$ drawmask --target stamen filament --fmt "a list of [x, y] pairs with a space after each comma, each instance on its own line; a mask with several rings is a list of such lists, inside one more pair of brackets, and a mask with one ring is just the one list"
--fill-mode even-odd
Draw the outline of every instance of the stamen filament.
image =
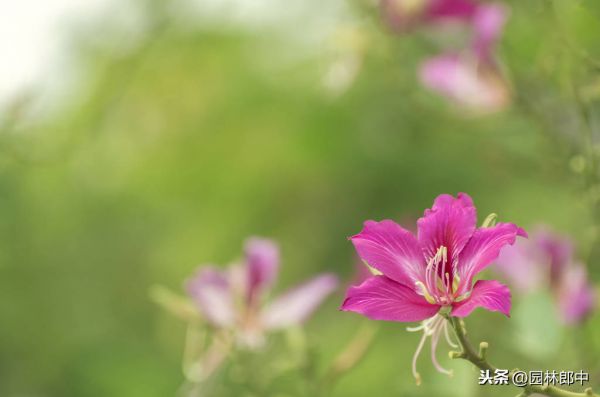
[[436, 354], [436, 350], [439, 339], [441, 335], [442, 330], [446, 325], [444, 320], [442, 317], [442, 322], [438, 323], [436, 328], [432, 336], [431, 351], [431, 356], [432, 362], [437, 371], [446, 375], [451, 376], [453, 372], [442, 367], [437, 360]]
[[422, 379], [417, 369], [417, 360], [424, 347], [427, 338], [431, 336], [431, 359], [434, 366], [438, 372], [451, 376], [453, 372], [442, 367], [438, 361], [436, 355], [436, 349], [442, 333], [444, 333], [446, 339], [451, 346], [456, 348], [458, 345], [451, 341], [447, 328], [447, 324], [446, 320], [442, 315], [436, 314], [435, 316], [423, 321], [421, 325], [416, 327], [406, 328], [410, 331], [424, 330], [423, 335], [420, 340], [412, 359], [412, 373], [416, 381], [417, 385], [420, 385]]
[[424, 332], [424, 333], [413, 356], [412, 363], [412, 373], [415, 379], [417, 385], [421, 385], [421, 379], [420, 375], [416, 369], [417, 359], [424, 346], [426, 340], [428, 336], [427, 332]]
[[423, 330], [425, 328], [425, 324], [424, 323], [420, 325], [415, 327], [408, 327], [405, 329], [409, 332], [417, 332]]

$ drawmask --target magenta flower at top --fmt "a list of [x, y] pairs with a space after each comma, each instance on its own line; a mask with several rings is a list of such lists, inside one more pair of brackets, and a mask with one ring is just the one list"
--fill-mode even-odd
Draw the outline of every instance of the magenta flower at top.
[[434, 352], [441, 333], [445, 330], [448, 341], [447, 324], [443, 316], [437, 315], [442, 309], [447, 310], [451, 316], [464, 317], [479, 307], [509, 315], [511, 304], [510, 289], [496, 281], [486, 280], [474, 281], [475, 276], [487, 267], [497, 257], [504, 246], [514, 243], [517, 236], [526, 236], [525, 231], [511, 223], [500, 223], [494, 226], [477, 228], [476, 208], [468, 194], [459, 193], [457, 198], [445, 194], [437, 197], [431, 209], [425, 210], [424, 216], [417, 221], [417, 236], [390, 220], [365, 222], [363, 230], [358, 234], [350, 238], [361, 258], [383, 274], [368, 279], [359, 286], [349, 288], [340, 310], [357, 312], [371, 319], [403, 322], [424, 321], [423, 325], [413, 329], [425, 331], [413, 360], [413, 373], [419, 382], [420, 378], [416, 370], [416, 360], [428, 336], [432, 336], [432, 360], [439, 371], [448, 373], [437, 363]]
[[267, 302], [267, 297], [276, 279], [279, 266], [279, 249], [271, 240], [252, 238], [245, 243], [245, 257], [242, 265], [234, 265], [222, 270], [212, 266], [203, 266], [187, 283], [188, 292], [207, 321], [217, 329], [233, 332], [240, 346], [252, 349], [260, 348], [264, 343], [266, 332], [291, 327], [302, 323], [338, 285], [338, 278], [332, 274], [323, 274]]

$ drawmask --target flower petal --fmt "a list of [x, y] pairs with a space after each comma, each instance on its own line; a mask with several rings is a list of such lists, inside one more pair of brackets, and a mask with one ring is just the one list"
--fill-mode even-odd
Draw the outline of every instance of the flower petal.
[[269, 329], [281, 329], [301, 323], [320, 305], [323, 300], [337, 288], [339, 282], [337, 276], [330, 274], [323, 274], [293, 289], [277, 298], [269, 305], [264, 310], [261, 316], [263, 325]]
[[511, 223], [500, 223], [492, 227], [481, 228], [477, 229], [465, 247], [460, 256], [458, 266], [458, 274], [460, 278], [460, 283], [459, 294], [464, 293], [470, 289], [473, 277], [485, 268], [498, 257], [501, 249], [508, 244], [513, 245], [517, 236], [527, 237], [527, 233], [516, 225]]
[[419, 68], [419, 79], [425, 87], [450, 100], [456, 105], [475, 114], [480, 114], [498, 111], [506, 107], [510, 99], [510, 92], [506, 83], [493, 63], [481, 61], [469, 53], [465, 56], [454, 54], [444, 54], [427, 59]]
[[499, 38], [502, 33], [507, 17], [508, 11], [504, 5], [497, 4], [486, 4], [479, 7], [473, 16], [474, 41], [473, 46], [475, 52], [480, 59], [486, 61], [491, 61], [494, 47]]
[[470, 197], [464, 193], [459, 193], [456, 199], [450, 195], [445, 194], [438, 196], [435, 200], [432, 208], [425, 210], [424, 216], [417, 221], [418, 231], [418, 240], [426, 258], [432, 258], [441, 246], [445, 246], [448, 251], [448, 256], [450, 263], [454, 263], [475, 230], [476, 226], [476, 210]]
[[401, 33], [409, 32], [420, 25], [431, 24], [447, 21], [469, 22], [478, 7], [475, 1], [469, 0], [380, 0], [381, 8], [383, 15], [388, 21], [393, 29]]
[[586, 269], [582, 264], [574, 264], [566, 268], [562, 276], [558, 291], [558, 304], [562, 320], [566, 324], [577, 324], [584, 320], [594, 309], [596, 302], [596, 295], [593, 287], [588, 281]]
[[422, 281], [424, 276], [425, 263], [417, 241], [413, 234], [389, 219], [380, 222], [366, 221], [362, 231], [358, 234], [350, 238], [360, 256], [367, 264], [381, 272], [388, 277], [400, 283], [413, 287], [416, 281]]
[[475, 283], [470, 295], [466, 300], [453, 304], [453, 308], [451, 312], [451, 316], [462, 317], [467, 317], [472, 311], [478, 307], [482, 307], [491, 311], [498, 311], [510, 317], [511, 299], [511, 294], [508, 287], [494, 280], [480, 280]]
[[546, 269], [547, 258], [533, 245], [531, 241], [521, 240], [517, 240], [513, 246], [507, 246], [502, 249], [498, 257], [494, 262], [493, 268], [507, 280], [512, 287], [516, 287], [520, 292], [525, 293], [533, 291], [541, 287], [547, 280], [547, 267]]
[[374, 320], [381, 320], [403, 322], [421, 321], [431, 317], [439, 311], [440, 306], [428, 303], [423, 296], [418, 295], [414, 290], [385, 276], [375, 276], [368, 279], [359, 286], [355, 287], [350, 287], [347, 292], [345, 300], [342, 305], [341, 310], [346, 311], [352, 311], [363, 315]]
[[197, 274], [187, 281], [186, 288], [189, 294], [199, 308], [201, 312], [209, 322], [218, 327], [228, 327], [234, 324], [236, 315], [234, 308], [231, 286], [228, 278], [226, 274], [213, 267], [208, 266], [200, 269]]
[[572, 241], [568, 238], [552, 232], [549, 229], [541, 227], [536, 231], [533, 243], [534, 247], [538, 249], [542, 255], [545, 262], [549, 263], [550, 269], [550, 280], [553, 286], [558, 283], [563, 274], [571, 263], [574, 251]]
[[245, 253], [248, 276], [248, 287], [247, 291], [249, 300], [256, 299], [266, 289], [270, 288], [277, 276], [279, 264], [279, 251], [277, 246], [273, 241], [254, 237], [247, 240], [245, 246]]
[[460, 20], [467, 20], [478, 10], [478, 6], [474, 1], [468, 0], [430, 0], [431, 4], [428, 11], [428, 16], [430, 19], [453, 18]]

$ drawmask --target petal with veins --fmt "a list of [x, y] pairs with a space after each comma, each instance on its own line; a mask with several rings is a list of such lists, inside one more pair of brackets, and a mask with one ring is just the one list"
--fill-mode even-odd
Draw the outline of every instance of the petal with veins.
[[417, 221], [418, 229], [418, 241], [427, 259], [433, 258], [441, 246], [446, 247], [449, 261], [453, 263], [469, 240], [476, 227], [476, 211], [471, 198], [466, 194], [460, 192], [456, 198], [446, 194], [441, 195], [436, 198], [431, 209], [425, 210], [424, 216]]
[[424, 282], [425, 262], [417, 241], [413, 234], [389, 219], [380, 222], [366, 221], [363, 229], [360, 233], [350, 238], [361, 258], [374, 268], [395, 281], [411, 287], [418, 281]]
[[461, 254], [457, 270], [461, 281], [459, 289], [459, 294], [463, 294], [469, 290], [474, 276], [491, 264], [498, 256], [503, 247], [514, 244], [517, 236], [527, 237], [526, 231], [511, 223], [500, 223], [492, 227], [477, 229]]
[[494, 280], [478, 280], [475, 284], [469, 297], [463, 301], [454, 304], [451, 315], [458, 317], [466, 317], [479, 306], [491, 311], [498, 311], [510, 317], [511, 299], [511, 294], [508, 287]]
[[412, 289], [385, 276], [375, 276], [367, 280], [357, 287], [352, 287], [347, 291], [346, 298], [342, 305], [341, 310], [357, 312], [371, 319], [402, 322], [422, 321], [435, 315], [439, 310], [441, 306], [428, 303], [425, 298], [419, 295]]

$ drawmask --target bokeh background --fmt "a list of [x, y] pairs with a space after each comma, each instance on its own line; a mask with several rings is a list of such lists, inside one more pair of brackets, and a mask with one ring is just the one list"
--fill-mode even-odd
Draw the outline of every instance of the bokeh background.
[[[544, 0], [510, 1], [511, 14], [498, 54], [514, 89], [512, 106], [502, 112], [478, 117], [466, 114], [419, 86], [415, 69], [431, 48], [418, 36], [394, 34], [382, 23], [375, 5], [365, 1], [249, 1], [135, 0], [111, 4], [84, 20], [77, 16], [61, 25], [61, 35], [46, 35], [39, 51], [63, 42], [61, 61], [40, 69], [40, 83], [4, 93], [0, 117], [0, 396], [159, 397], [175, 395], [183, 380], [180, 364], [186, 325], [154, 304], [148, 290], [158, 283], [183, 294], [182, 283], [200, 263], [226, 264], [239, 257], [245, 236], [258, 235], [277, 239], [283, 252], [279, 291], [319, 271], [332, 271], [349, 281], [355, 269], [354, 250], [346, 238], [360, 230], [363, 220], [390, 218], [411, 224], [439, 193], [469, 192], [478, 207], [480, 221], [490, 212], [527, 228], [541, 222], [572, 236], [593, 280], [600, 279], [595, 204], [598, 190], [585, 184], [577, 166], [580, 153], [595, 149], [585, 138], [574, 87], [584, 88], [592, 126], [600, 90], [600, 69], [586, 67], [580, 55], [600, 60], [600, 8], [591, 1]], [[594, 316], [578, 328], [563, 328], [542, 316], [549, 301], [542, 299], [528, 313], [508, 319], [479, 309], [468, 320], [471, 337], [490, 341], [490, 358], [505, 368], [589, 370], [594, 384], [599, 385], [600, 317]], [[405, 324], [382, 323], [367, 356], [331, 391], [333, 396], [492, 396], [518, 393], [513, 387], [478, 388], [476, 372], [465, 362], [449, 362], [445, 346], [438, 351], [443, 364], [456, 370], [453, 380], [436, 373], [425, 353], [418, 364], [424, 383], [417, 388], [410, 374], [410, 360], [420, 335], [405, 332]], [[345, 345], [365, 319], [336, 309], [343, 298], [343, 287], [307, 322], [306, 333], [319, 352], [320, 371]], [[19, 58], [17, 35], [1, 41], [6, 62]], [[0, 15], [0, 25], [36, 23], [26, 17], [20, 20]], [[536, 334], [544, 341], [536, 347], [518, 340], [536, 340]], [[230, 395], [254, 395], [236, 389]], [[278, 389], [273, 395], [292, 395]]]

